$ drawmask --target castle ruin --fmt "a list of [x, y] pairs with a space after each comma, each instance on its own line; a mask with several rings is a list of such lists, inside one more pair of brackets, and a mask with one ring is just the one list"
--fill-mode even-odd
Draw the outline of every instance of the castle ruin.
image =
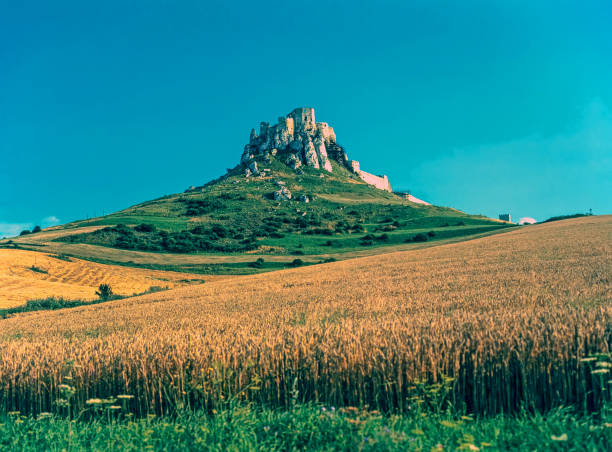
[[387, 176], [377, 176], [361, 170], [358, 161], [349, 160], [342, 147], [337, 144], [334, 129], [324, 122], [316, 122], [314, 108], [302, 108], [295, 109], [285, 117], [279, 117], [277, 124], [271, 125], [265, 121], [260, 123], [259, 134], [255, 129], [251, 130], [249, 142], [245, 147], [240, 163], [247, 165], [257, 157], [269, 158], [279, 153], [289, 153], [287, 164], [295, 169], [303, 165], [333, 173], [332, 160], [337, 162], [351, 171], [367, 183], [379, 189], [391, 192], [391, 187]]

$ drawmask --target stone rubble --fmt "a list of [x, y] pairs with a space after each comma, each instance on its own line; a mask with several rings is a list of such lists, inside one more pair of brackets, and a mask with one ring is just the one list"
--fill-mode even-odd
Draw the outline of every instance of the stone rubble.
[[274, 194], [274, 199], [278, 201], [287, 201], [292, 199], [292, 194], [290, 190], [284, 186], [280, 186], [279, 190], [275, 191]]

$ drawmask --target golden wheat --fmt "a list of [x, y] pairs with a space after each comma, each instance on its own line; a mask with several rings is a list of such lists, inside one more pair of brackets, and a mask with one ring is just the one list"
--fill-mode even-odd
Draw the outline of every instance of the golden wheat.
[[221, 397], [235, 396], [276, 405], [288, 404], [295, 389], [301, 400], [317, 400], [339, 405], [362, 404], [384, 409], [409, 410], [411, 387], [417, 381], [438, 381], [445, 376], [455, 377], [454, 402], [474, 412], [487, 413], [513, 410], [524, 404], [541, 410], [555, 405], [587, 401], [591, 386], [580, 359], [594, 352], [608, 352], [612, 333], [612, 267], [610, 257], [612, 217], [592, 217], [521, 228], [508, 233], [457, 244], [258, 275], [248, 276], [119, 301], [67, 310], [26, 314], [0, 321], [0, 408], [28, 412], [51, 410], [67, 361], [74, 360], [71, 380], [76, 389], [75, 403], [82, 405], [87, 398], [127, 393], [134, 395], [139, 413], [170, 411], [178, 406], [215, 406]]
[[[48, 254], [24, 250], [0, 249], [0, 309], [24, 304], [27, 300], [54, 296], [69, 299], [78, 299], [89, 300], [97, 298], [95, 291], [101, 283], [110, 284], [116, 294], [125, 295], [144, 292], [152, 286], [175, 288], [190, 281], [196, 282], [204, 278], [199, 275], [160, 271], [101, 264], [71, 258], [70, 261], [59, 259]], [[206, 276], [206, 281], [218, 278]]]

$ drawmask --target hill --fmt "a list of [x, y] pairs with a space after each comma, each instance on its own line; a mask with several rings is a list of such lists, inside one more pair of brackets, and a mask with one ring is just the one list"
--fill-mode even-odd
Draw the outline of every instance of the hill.
[[[344, 149], [336, 142], [335, 131], [325, 123], [314, 122], [314, 109], [296, 109], [273, 126], [263, 122], [259, 136], [254, 130], [242, 156], [241, 163], [216, 180], [199, 187], [192, 187], [183, 193], [171, 195], [139, 204], [116, 213], [89, 220], [76, 222], [13, 240], [25, 249], [40, 249], [110, 263], [129, 263], [173, 270], [196, 271], [206, 273], [241, 273], [277, 269], [301, 256], [306, 263], [317, 263], [332, 259], [342, 259], [394, 249], [404, 249], [427, 242], [445, 241], [495, 232], [509, 225], [486, 217], [469, 215], [451, 208], [432, 206], [404, 193], [393, 193], [387, 176], [376, 176], [361, 170], [359, 162], [349, 160]], [[265, 259], [260, 266], [247, 265], [259, 258]], [[193, 259], [183, 259], [181, 255], [200, 256]]]
[[470, 241], [232, 279], [70, 310], [22, 314], [0, 321], [0, 347], [3, 351], [3, 364], [0, 368], [0, 406], [27, 412], [49, 410], [68, 362], [74, 362], [70, 383], [75, 389], [74, 408], [83, 407], [86, 399], [127, 393], [136, 396], [131, 409], [138, 414], [171, 412], [179, 406], [215, 408], [225, 397], [264, 403], [268, 406], [289, 406], [293, 397], [301, 401], [316, 400], [333, 406], [358, 406], [405, 411], [420, 398], [433, 401], [417, 391], [421, 384], [453, 382], [443, 397], [472, 413], [511, 412], [520, 408], [545, 409], [561, 404], [592, 405], [599, 375], [588, 373], [590, 356], [610, 349], [612, 269], [609, 264], [612, 216], [579, 218], [537, 225]]

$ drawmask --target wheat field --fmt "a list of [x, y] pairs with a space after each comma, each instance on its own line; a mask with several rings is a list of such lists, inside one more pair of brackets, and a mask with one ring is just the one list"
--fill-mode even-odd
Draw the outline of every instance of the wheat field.
[[[174, 288], [191, 282], [195, 283], [203, 280], [204, 276], [175, 272], [159, 271], [101, 264], [70, 258], [69, 261], [44, 253], [14, 249], [0, 249], [0, 308], [14, 307], [23, 304], [28, 300], [53, 296], [74, 299], [91, 300], [97, 298], [95, 291], [101, 283], [110, 284], [116, 294], [123, 295], [130, 295], [134, 293], [141, 293], [153, 286]], [[207, 276], [205, 280], [220, 278]]]
[[139, 414], [171, 412], [178, 407], [215, 407], [219, 400], [232, 397], [285, 407], [293, 400], [314, 400], [339, 405], [357, 405], [404, 411], [411, 409], [411, 395], [415, 384], [453, 378], [452, 399], [456, 406], [478, 413], [510, 412], [524, 406], [543, 410], [559, 404], [589, 404], [593, 394], [592, 378], [581, 359], [597, 352], [609, 353], [612, 334], [612, 216], [582, 218], [532, 226], [472, 241], [231, 279], [113, 302], [58, 311], [30, 313], [0, 320], [0, 409], [36, 412], [51, 410], [67, 373], [76, 391], [73, 403], [82, 407], [88, 398], [125, 394], [134, 395], [134, 408]]

